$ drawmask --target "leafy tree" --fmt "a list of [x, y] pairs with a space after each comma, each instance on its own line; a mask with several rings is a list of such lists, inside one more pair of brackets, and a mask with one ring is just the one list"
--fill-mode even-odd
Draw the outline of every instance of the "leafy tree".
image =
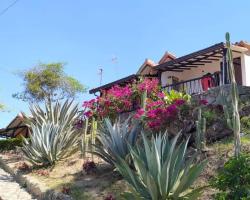
[[0, 111], [3, 111], [5, 106], [4, 105], [0, 103]]
[[78, 93], [82, 93], [86, 91], [86, 88], [79, 81], [72, 77], [65, 74], [64, 69], [64, 64], [59, 62], [57, 63], [46, 63], [48, 64], [40, 63], [37, 65], [26, 71], [21, 72], [20, 74], [23, 79], [24, 83], [24, 91], [11, 95], [15, 98], [30, 102], [41, 102], [43, 101], [48, 102], [52, 102], [63, 99], [68, 98], [74, 98]]

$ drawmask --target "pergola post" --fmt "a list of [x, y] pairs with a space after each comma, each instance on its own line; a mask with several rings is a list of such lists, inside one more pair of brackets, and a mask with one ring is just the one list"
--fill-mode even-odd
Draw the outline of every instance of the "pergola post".
[[227, 59], [227, 53], [228, 49], [227, 48], [223, 48], [223, 58], [222, 69], [221, 73], [222, 77], [222, 82], [223, 86], [224, 84], [228, 84], [230, 83], [229, 74]]

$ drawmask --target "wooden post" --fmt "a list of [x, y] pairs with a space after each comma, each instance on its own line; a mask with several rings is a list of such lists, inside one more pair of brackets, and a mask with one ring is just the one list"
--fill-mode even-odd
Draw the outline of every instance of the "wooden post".
[[228, 66], [227, 55], [227, 48], [223, 48], [223, 59], [222, 74], [222, 81], [223, 85], [226, 84], [230, 83], [229, 82]]

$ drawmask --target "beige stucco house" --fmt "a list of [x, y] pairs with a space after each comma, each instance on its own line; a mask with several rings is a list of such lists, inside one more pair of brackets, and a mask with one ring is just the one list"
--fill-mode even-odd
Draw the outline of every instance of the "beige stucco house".
[[[174, 89], [191, 94], [201, 93], [213, 87], [224, 85], [229, 83], [228, 72], [228, 67], [226, 61], [226, 55], [227, 49], [224, 43], [222, 42], [178, 58], [171, 53], [166, 52], [161, 59], [157, 63], [147, 58], [145, 61], [135, 74], [99, 87], [94, 89], [90, 90], [91, 94], [105, 90], [116, 84], [123, 85], [141, 76], [150, 77], [158, 77], [162, 87], [168, 90]], [[250, 86], [250, 44], [242, 41], [232, 45], [232, 47], [236, 80], [239, 85]]]

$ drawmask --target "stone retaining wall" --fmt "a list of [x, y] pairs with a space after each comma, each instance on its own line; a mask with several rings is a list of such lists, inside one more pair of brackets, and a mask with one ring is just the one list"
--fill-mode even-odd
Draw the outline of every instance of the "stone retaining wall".
[[[200, 98], [205, 99], [211, 104], [224, 104], [221, 102], [221, 98], [219, 94], [221, 89], [222, 89], [224, 93], [227, 98], [227, 101], [230, 101], [230, 88], [231, 90], [230, 85], [225, 85], [213, 88], [212, 88], [206, 92], [198, 95], [194, 95], [194, 98]], [[241, 101], [250, 101], [250, 87], [246, 86], [238, 86], [239, 97]]]

